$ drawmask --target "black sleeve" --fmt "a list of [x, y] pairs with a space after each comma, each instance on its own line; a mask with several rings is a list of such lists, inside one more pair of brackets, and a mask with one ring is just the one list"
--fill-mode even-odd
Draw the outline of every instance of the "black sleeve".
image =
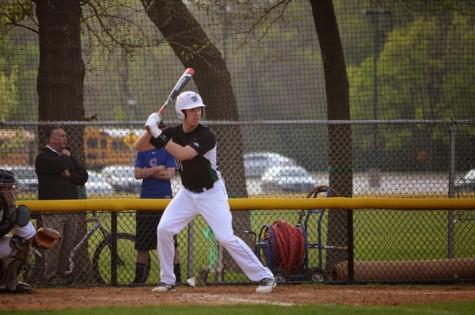
[[74, 184], [79, 185], [83, 185], [87, 182], [88, 178], [88, 174], [85, 168], [81, 165], [72, 157], [70, 157], [71, 163], [71, 167], [69, 168], [70, 178], [69, 178]]
[[194, 141], [193, 141], [188, 145], [190, 146], [197, 151], [199, 155], [203, 155], [207, 152], [212, 149], [216, 146], [216, 139], [215, 135], [210, 129], [206, 128], [201, 130], [196, 135]]
[[65, 170], [69, 168], [69, 158], [65, 156], [60, 156], [56, 154], [50, 154], [46, 152], [40, 152], [37, 157], [35, 161], [35, 169], [37, 173], [48, 174], [58, 174]]

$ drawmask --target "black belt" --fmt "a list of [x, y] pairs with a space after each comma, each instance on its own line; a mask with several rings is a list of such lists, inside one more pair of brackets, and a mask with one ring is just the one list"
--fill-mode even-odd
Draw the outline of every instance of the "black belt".
[[197, 188], [185, 188], [192, 192], [197, 193], [201, 193], [206, 191], [214, 187], [214, 183], [213, 182], [210, 186]]

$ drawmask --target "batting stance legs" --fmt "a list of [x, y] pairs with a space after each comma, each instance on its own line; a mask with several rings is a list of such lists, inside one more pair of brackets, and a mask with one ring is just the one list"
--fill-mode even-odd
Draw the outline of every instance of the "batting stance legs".
[[157, 228], [157, 237], [158, 241], [157, 246], [161, 269], [160, 273], [161, 281], [171, 285], [175, 285], [175, 276], [173, 272], [173, 259], [175, 250], [173, 236], [186, 226], [196, 215], [201, 215], [209, 225], [213, 232], [218, 242], [225, 248], [241, 269], [251, 281], [259, 281], [266, 278], [273, 278], [272, 272], [262, 264], [250, 248], [238, 237], [234, 235], [232, 227], [232, 217], [228, 202], [227, 193], [222, 179], [215, 182], [213, 188], [200, 193], [195, 193], [183, 188], [178, 193], [170, 203], [165, 211]]

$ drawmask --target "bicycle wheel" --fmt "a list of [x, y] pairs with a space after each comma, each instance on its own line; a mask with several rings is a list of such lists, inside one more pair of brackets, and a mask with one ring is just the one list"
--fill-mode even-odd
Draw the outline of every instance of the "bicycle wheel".
[[[117, 233], [117, 250], [118, 254], [117, 261], [117, 284], [128, 284], [132, 282], [135, 276], [136, 255], [135, 244], [135, 235], [123, 233]], [[112, 258], [110, 246], [111, 246], [111, 239], [109, 238], [101, 241], [94, 252], [93, 261], [93, 270], [96, 281], [100, 284], [111, 284], [111, 262]]]

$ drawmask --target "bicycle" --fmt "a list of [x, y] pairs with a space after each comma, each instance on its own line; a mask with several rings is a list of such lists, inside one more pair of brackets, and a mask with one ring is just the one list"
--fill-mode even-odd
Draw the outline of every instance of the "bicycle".
[[[88, 243], [88, 241], [97, 230], [101, 232], [102, 238], [92, 254], [92, 273], [95, 280], [98, 284], [126, 284], [132, 282], [135, 272], [135, 235], [127, 233], [116, 233], [117, 244], [116, 249], [117, 255], [111, 255], [114, 251], [113, 245], [115, 244], [111, 232], [106, 229], [99, 216], [94, 212], [92, 217], [78, 220], [77, 223], [94, 223], [84, 236], [72, 250], [69, 259], [69, 267], [66, 272], [66, 276], [70, 276], [73, 272], [75, 268], [75, 258]], [[35, 248], [30, 253], [29, 257], [23, 268], [21, 275], [25, 282], [34, 282], [33, 277], [41, 277], [44, 266], [44, 255], [42, 251]]]

